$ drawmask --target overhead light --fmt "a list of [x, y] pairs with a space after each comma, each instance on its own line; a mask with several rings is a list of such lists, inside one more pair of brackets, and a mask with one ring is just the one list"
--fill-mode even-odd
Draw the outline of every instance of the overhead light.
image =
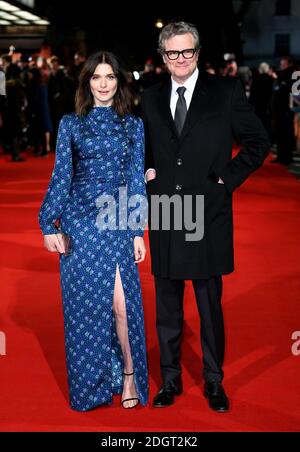
[[40, 19], [41, 20], [37, 20], [33, 22], [33, 24], [38, 25], [50, 25], [50, 22], [49, 21]]
[[3, 1], [0, 1], [0, 9], [4, 11], [14, 12], [16, 11], [20, 11], [20, 9], [19, 8], [12, 5], [7, 2]]
[[17, 20], [18, 18], [17, 16], [10, 14], [6, 12], [4, 12], [0, 10], [0, 17], [1, 19], [12, 20]]
[[[36, 15], [29, 11], [26, 11], [9, 3], [10, 2], [0, 0], [0, 25], [28, 25], [45, 26], [49, 26], [50, 22], [46, 19]], [[24, 0], [24, 5], [26, 1]]]
[[164, 24], [162, 20], [160, 19], [158, 19], [155, 24], [155, 27], [159, 29], [162, 29], [164, 26]]
[[35, 0], [17, 0], [21, 3], [28, 7], [33, 8], [35, 7]]
[[31, 22], [21, 19], [14, 21], [14, 24], [21, 25], [30, 25], [31, 23]]
[[133, 74], [133, 76], [136, 81], [140, 79], [140, 75], [138, 71], [134, 71]]
[[13, 14], [15, 14], [19, 17], [20, 17], [26, 20], [30, 20], [32, 21], [36, 20], [40, 20], [40, 17], [37, 16], [28, 12], [24, 11], [18, 11]]

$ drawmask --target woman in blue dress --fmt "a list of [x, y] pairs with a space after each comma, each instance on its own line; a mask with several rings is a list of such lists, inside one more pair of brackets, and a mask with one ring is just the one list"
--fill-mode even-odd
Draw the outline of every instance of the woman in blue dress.
[[57, 143], [55, 164], [50, 183], [39, 213], [39, 221], [47, 251], [59, 253], [69, 390], [71, 407], [78, 411], [87, 411], [104, 404], [112, 404], [113, 394], [121, 394], [122, 406], [127, 409], [133, 408], [139, 403], [146, 406], [148, 398], [148, 379], [143, 310], [139, 275], [137, 265], [143, 261], [146, 253], [143, 237], [147, 209], [144, 176], [144, 134], [142, 120], [130, 115], [131, 100], [126, 73], [115, 55], [102, 51], [88, 58], [81, 75], [80, 83], [76, 96], [76, 113], [64, 116], [60, 124]]

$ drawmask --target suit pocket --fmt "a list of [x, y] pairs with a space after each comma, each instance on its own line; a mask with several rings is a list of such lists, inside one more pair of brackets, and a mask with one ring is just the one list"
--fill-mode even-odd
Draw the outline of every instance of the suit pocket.
[[208, 177], [205, 185], [207, 194], [208, 193], [226, 193], [227, 190], [226, 189], [225, 184], [218, 183], [218, 181], [212, 178]]

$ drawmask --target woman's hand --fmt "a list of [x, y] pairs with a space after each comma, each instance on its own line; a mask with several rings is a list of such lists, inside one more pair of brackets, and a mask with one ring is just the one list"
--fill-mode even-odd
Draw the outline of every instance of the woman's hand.
[[44, 238], [44, 242], [46, 249], [50, 252], [64, 254], [66, 251], [63, 235], [59, 233], [57, 234], [45, 235]]
[[134, 247], [135, 263], [138, 264], [144, 261], [145, 259], [146, 253], [146, 249], [143, 238], [141, 237], [135, 237], [134, 240]]

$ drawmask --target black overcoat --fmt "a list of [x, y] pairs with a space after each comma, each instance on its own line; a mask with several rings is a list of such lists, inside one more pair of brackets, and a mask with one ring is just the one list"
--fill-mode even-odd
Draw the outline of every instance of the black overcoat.
[[[221, 77], [204, 73], [199, 75], [182, 134], [178, 136], [170, 110], [171, 79], [148, 89], [143, 93], [142, 108], [145, 131], [145, 169], [154, 168], [157, 175], [155, 180], [148, 182], [147, 189], [149, 204], [149, 231], [152, 269], [154, 275], [162, 278], [179, 279], [204, 279], [217, 275], [228, 274], [234, 271], [232, 193], [248, 178], [251, 173], [261, 166], [269, 151], [270, 146], [266, 132], [247, 100], [243, 87], [238, 79]], [[151, 196], [165, 194], [169, 196], [178, 195], [184, 200], [184, 195], [204, 195], [204, 239], [195, 242], [186, 240], [187, 229], [175, 230], [172, 220], [170, 230], [163, 230], [161, 221], [159, 230], [151, 230]], [[242, 145], [237, 157], [232, 158], [232, 150], [235, 140]], [[225, 185], [217, 184], [219, 176]]]

